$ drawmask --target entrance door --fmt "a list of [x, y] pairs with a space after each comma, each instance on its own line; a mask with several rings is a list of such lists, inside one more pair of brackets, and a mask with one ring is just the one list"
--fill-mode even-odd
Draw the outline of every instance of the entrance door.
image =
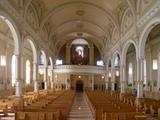
[[82, 80], [78, 80], [76, 83], [76, 91], [79, 92], [83, 92], [83, 81]]
[[43, 86], [45, 86], [43, 81], [42, 84], [42, 90], [46, 88]]

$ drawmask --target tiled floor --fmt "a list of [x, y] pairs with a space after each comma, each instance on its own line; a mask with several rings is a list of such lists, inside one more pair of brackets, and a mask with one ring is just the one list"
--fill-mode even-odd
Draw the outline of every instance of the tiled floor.
[[68, 117], [68, 120], [94, 120], [90, 109], [87, 103], [83, 94], [84, 93], [77, 93], [77, 94], [74, 100], [70, 113]]

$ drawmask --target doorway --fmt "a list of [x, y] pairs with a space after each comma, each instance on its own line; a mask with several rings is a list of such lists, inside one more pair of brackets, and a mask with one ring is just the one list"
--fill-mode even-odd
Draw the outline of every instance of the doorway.
[[76, 83], [76, 91], [79, 92], [83, 92], [83, 81], [81, 80], [77, 80]]

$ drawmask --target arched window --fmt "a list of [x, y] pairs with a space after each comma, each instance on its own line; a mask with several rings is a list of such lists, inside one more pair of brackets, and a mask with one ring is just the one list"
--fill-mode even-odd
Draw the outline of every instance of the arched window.
[[26, 84], [29, 85], [30, 83], [30, 72], [31, 70], [30, 65], [30, 61], [28, 59], [26, 62]]
[[40, 58], [40, 64], [43, 65], [44, 65], [45, 59], [44, 55], [41, 51]]
[[12, 86], [15, 86], [16, 80], [16, 64], [15, 55], [12, 56], [11, 67], [12, 67], [11, 71], [12, 81], [11, 80]]
[[114, 62], [114, 66], [119, 66], [120, 64], [120, 59], [119, 55], [117, 55]]
[[128, 72], [128, 85], [132, 86], [133, 84], [133, 64], [131, 63], [129, 63]]

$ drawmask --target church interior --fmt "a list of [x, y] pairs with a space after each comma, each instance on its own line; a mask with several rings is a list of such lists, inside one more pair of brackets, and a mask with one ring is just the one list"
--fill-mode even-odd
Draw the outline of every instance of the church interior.
[[0, 120], [160, 120], [160, 0], [0, 0]]

